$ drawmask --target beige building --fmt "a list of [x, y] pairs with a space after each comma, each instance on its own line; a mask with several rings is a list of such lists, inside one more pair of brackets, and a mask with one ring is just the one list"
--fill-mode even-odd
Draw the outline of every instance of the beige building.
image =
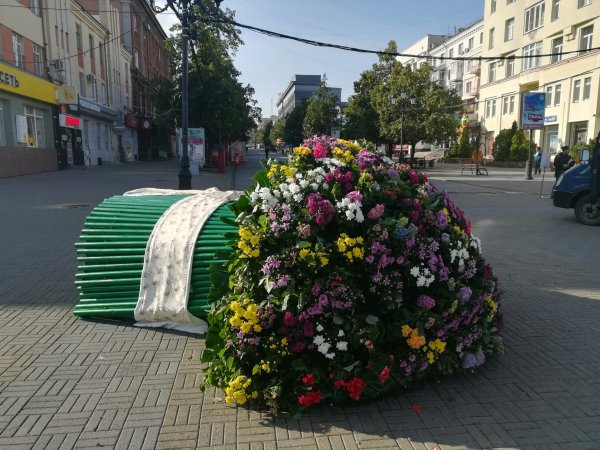
[[493, 138], [501, 129], [510, 128], [513, 121], [520, 122], [522, 95], [526, 92], [546, 92], [546, 104], [544, 129], [533, 133], [533, 138], [544, 149], [554, 153], [562, 145], [572, 145], [596, 136], [600, 128], [600, 50], [591, 50], [600, 47], [600, 0], [485, 0], [483, 39], [483, 56], [497, 56], [506, 58], [482, 62], [479, 99], [481, 116], [486, 133], [487, 150], [490, 155]]

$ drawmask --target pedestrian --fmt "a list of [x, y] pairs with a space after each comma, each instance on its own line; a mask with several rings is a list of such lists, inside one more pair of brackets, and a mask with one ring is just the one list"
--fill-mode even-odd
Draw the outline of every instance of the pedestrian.
[[569, 146], [566, 145], [561, 147], [561, 152], [556, 156], [554, 160], [555, 174], [555, 178], [558, 179], [562, 173], [563, 173], [575, 164], [569, 153]]
[[535, 154], [533, 160], [534, 158], [534, 174], [541, 174], [541, 164], [542, 152], [541, 147], [538, 146]]

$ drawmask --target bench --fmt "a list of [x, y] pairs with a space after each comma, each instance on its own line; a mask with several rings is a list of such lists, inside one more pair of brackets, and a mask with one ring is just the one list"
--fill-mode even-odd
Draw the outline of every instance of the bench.
[[481, 165], [476, 164], [472, 163], [465, 163], [463, 162], [461, 166], [461, 175], [463, 175], [466, 169], [468, 171], [473, 175], [488, 175], [488, 173], [487, 168], [486, 168]]

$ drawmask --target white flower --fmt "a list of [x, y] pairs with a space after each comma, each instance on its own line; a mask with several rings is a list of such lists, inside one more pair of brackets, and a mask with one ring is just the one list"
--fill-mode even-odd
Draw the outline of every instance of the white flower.
[[324, 327], [320, 324], [318, 324], [316, 328], [316, 329], [318, 332], [322, 332], [324, 329]]
[[348, 343], [345, 341], [340, 341], [336, 343], [336, 346], [337, 350], [343, 351], [347, 351], [348, 347]]
[[343, 330], [339, 330], [338, 335], [336, 336], [340, 337], [343, 337], [345, 334]]
[[419, 277], [420, 273], [420, 271], [419, 267], [416, 266], [411, 268], [410, 273], [413, 277]]
[[318, 191], [319, 189], [319, 184], [317, 182], [313, 182], [312, 184], [311, 182], [311, 187], [314, 191]]
[[301, 194], [295, 194], [293, 197], [296, 202], [301, 202], [303, 199], [303, 195]]
[[335, 353], [328, 353], [324, 355], [326, 356], [325, 357], [329, 359], [333, 359], [335, 357]]
[[325, 342], [318, 346], [318, 351], [322, 353], [323, 354], [327, 354], [331, 346], [330, 344]]
[[318, 335], [313, 338], [313, 343], [318, 346], [323, 344], [325, 341], [323, 336], [319, 335]]
[[309, 182], [307, 180], [302, 179], [299, 183], [302, 188], [306, 188], [308, 186]]

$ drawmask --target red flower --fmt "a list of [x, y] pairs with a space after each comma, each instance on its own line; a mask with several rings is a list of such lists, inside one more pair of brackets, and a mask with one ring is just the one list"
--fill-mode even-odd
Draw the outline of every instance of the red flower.
[[390, 375], [390, 368], [386, 366], [380, 373], [378, 376], [379, 380], [382, 384], [386, 382]]
[[322, 393], [319, 391], [313, 391], [309, 392], [304, 395], [298, 397], [298, 403], [303, 406], [308, 407], [309, 407], [320, 402], [322, 398]]
[[415, 405], [412, 405], [412, 409], [416, 414], [420, 414], [422, 412], [422, 408], [417, 404], [413, 404]]
[[345, 383], [345, 387], [348, 392], [349, 397], [357, 401], [359, 400], [363, 390], [367, 387], [367, 383], [362, 379], [356, 377], [350, 380]]
[[314, 384], [314, 375], [311, 373], [307, 373], [302, 379], [303, 383], [308, 385], [313, 386]]

